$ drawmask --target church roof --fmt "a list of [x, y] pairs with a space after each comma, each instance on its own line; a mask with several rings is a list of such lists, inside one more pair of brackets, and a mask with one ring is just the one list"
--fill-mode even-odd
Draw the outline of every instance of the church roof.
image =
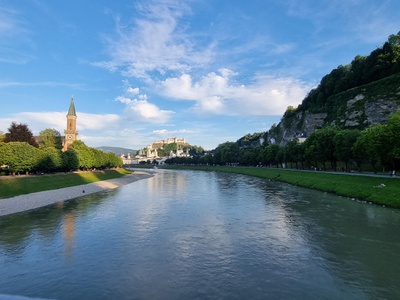
[[72, 96], [71, 101], [69, 108], [68, 113], [67, 115], [74, 116], [76, 116], [76, 111], [75, 109], [73, 97]]

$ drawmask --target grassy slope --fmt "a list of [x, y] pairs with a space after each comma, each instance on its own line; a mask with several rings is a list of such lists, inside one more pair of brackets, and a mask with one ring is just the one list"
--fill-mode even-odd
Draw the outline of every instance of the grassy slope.
[[[333, 174], [318, 172], [302, 172], [294, 170], [271, 169], [243, 167], [189, 167], [186, 169], [213, 171], [221, 171], [248, 175], [280, 181], [300, 186], [328, 192], [343, 196], [372, 202], [376, 204], [384, 205], [397, 208], [400, 208], [400, 178], [362, 176], [341, 174]], [[379, 187], [383, 183], [385, 187]], [[179, 167], [180, 169], [186, 167]]]
[[90, 183], [98, 181], [122, 177], [132, 172], [124, 169], [116, 169], [114, 170], [95, 171], [89, 172], [83, 172], [63, 174], [58, 174], [38, 176], [17, 177], [6, 177], [0, 178], [0, 198], [7, 198], [19, 195], [48, 190], [51, 190], [60, 188], [73, 186]]

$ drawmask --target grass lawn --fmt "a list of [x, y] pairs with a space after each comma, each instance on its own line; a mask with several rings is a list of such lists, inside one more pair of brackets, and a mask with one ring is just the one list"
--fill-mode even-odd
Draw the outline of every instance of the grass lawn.
[[70, 173], [55, 174], [36, 176], [4, 176], [0, 177], [0, 199], [12, 197], [24, 194], [67, 187], [90, 183], [98, 181], [122, 177], [133, 172], [125, 169], [120, 168], [118, 169], [97, 171], [93, 171]]
[[400, 178], [380, 177], [373, 177], [357, 175], [333, 174], [311, 171], [307, 172], [283, 169], [275, 169], [244, 167], [166, 167], [170, 168], [213, 171], [221, 171], [242, 174], [280, 181], [300, 186], [328, 192], [351, 198], [355, 198], [359, 200], [363, 200], [390, 207], [400, 208]]

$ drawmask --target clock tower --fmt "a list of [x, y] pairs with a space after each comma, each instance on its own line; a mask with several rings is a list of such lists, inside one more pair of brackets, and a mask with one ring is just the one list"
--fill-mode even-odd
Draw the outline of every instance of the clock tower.
[[76, 120], [77, 118], [74, 103], [73, 97], [72, 96], [67, 116], [67, 127], [64, 131], [65, 137], [63, 151], [67, 151], [70, 146], [77, 138], [78, 132], [76, 129]]

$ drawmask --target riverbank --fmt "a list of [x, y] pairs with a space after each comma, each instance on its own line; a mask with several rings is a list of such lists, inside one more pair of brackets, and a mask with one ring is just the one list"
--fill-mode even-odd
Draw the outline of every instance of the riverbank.
[[132, 171], [124, 168], [118, 168], [114, 169], [101, 170], [87, 171], [82, 171], [63, 173], [42, 174], [30, 175], [0, 176], [0, 199], [13, 197], [25, 194], [50, 190], [79, 185], [117, 178], [119, 178], [132, 173]]
[[228, 172], [259, 177], [288, 183], [299, 186], [318, 190], [335, 194], [340, 196], [347, 197], [355, 201], [365, 201], [368, 203], [372, 203], [389, 207], [400, 208], [400, 178], [384, 177], [380, 176], [376, 177], [370, 176], [364, 176], [360, 174], [328, 173], [316, 171], [306, 171], [282, 169], [276, 169], [249, 167], [228, 167], [188, 166], [182, 167], [172, 166], [166, 168], [212, 171], [217, 171]]
[[142, 179], [146, 179], [154, 176], [152, 172], [138, 171], [137, 171], [121, 177], [84, 184], [60, 188], [26, 194], [4, 199], [0, 199], [0, 216], [8, 215], [49, 205], [58, 202], [74, 199], [85, 195], [114, 189], [119, 187]]

